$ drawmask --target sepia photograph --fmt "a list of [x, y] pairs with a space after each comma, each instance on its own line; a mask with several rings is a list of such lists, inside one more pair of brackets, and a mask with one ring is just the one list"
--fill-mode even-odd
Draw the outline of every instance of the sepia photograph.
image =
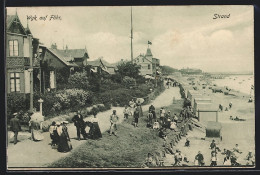
[[79, 170], [126, 169], [159, 169], [248, 168], [255, 168], [255, 95], [254, 56], [254, 5], [212, 5], [158, 6], [62, 6], [5, 7], [5, 52], [6, 136], [7, 170]]

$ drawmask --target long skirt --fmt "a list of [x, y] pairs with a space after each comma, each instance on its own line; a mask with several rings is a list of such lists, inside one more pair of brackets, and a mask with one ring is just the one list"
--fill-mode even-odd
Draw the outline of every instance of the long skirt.
[[94, 122], [91, 127], [89, 131], [89, 135], [91, 139], [97, 139], [102, 138], [102, 134], [101, 133], [100, 128], [97, 122]]
[[58, 150], [60, 152], [69, 152], [71, 149], [71, 147], [67, 138], [65, 134], [62, 133], [59, 139]]

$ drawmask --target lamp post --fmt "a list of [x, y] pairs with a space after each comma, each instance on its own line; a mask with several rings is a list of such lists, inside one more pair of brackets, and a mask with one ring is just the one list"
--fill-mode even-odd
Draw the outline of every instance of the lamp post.
[[42, 116], [42, 103], [45, 101], [40, 98], [38, 101], [40, 104], [40, 113]]
[[33, 70], [34, 69], [30, 68], [29, 67], [28, 72], [30, 72], [30, 112], [33, 112]]

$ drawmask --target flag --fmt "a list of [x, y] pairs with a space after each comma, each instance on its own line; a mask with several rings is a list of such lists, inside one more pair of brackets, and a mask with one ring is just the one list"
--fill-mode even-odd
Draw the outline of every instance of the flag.
[[152, 42], [148, 41], [148, 45], [152, 45]]

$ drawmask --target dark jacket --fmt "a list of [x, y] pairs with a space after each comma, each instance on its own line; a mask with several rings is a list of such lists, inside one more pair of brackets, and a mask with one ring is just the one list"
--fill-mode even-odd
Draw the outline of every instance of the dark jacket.
[[85, 123], [83, 119], [83, 117], [80, 113], [80, 115], [76, 115], [72, 118], [72, 122], [73, 121], [75, 126], [78, 127], [84, 127]]
[[12, 118], [10, 121], [10, 127], [11, 131], [15, 132], [16, 131], [21, 131], [21, 127], [19, 119], [15, 118]]

